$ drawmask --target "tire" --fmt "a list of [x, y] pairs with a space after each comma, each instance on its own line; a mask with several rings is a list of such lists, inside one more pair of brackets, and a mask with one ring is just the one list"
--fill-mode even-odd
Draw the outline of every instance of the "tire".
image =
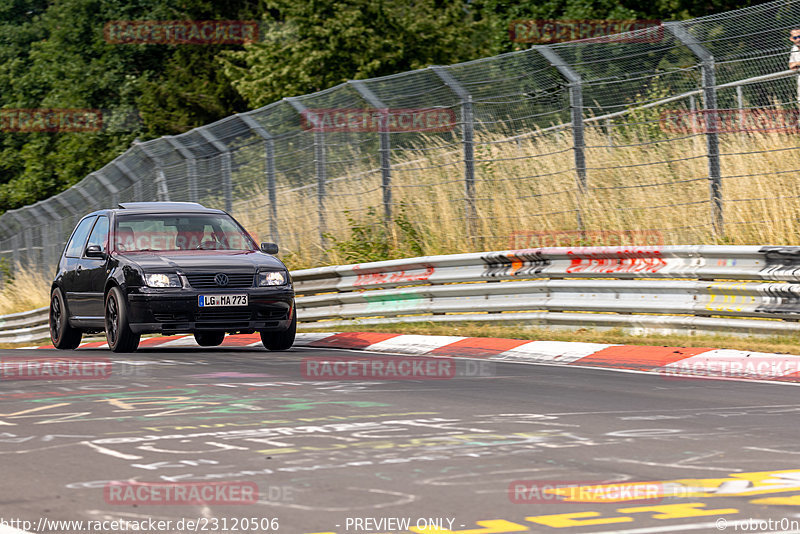
[[126, 300], [121, 290], [116, 286], [111, 288], [106, 297], [105, 312], [105, 332], [110, 351], [118, 353], [133, 352], [137, 349], [140, 339], [140, 335], [132, 332], [130, 327]]
[[56, 287], [51, 294], [51, 298], [49, 316], [49, 326], [51, 339], [55, 348], [63, 350], [72, 350], [78, 347], [80, 343], [82, 335], [81, 330], [74, 328], [69, 325], [69, 316], [64, 297], [60, 288]]
[[221, 345], [223, 341], [225, 336], [225, 331], [221, 332], [198, 332], [194, 333], [194, 337], [198, 345], [205, 347], [210, 347], [217, 346]]
[[293, 308], [293, 313], [291, 322], [289, 326], [286, 330], [277, 332], [261, 331], [260, 334], [262, 342], [265, 348], [271, 351], [279, 351], [288, 350], [293, 344], [295, 339], [297, 322], [296, 309]]

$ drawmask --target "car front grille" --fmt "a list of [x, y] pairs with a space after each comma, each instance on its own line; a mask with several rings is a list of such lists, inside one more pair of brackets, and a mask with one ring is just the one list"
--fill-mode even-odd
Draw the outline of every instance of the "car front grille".
[[228, 284], [224, 286], [219, 286], [215, 280], [216, 273], [191, 273], [186, 275], [189, 282], [192, 287], [198, 289], [248, 288], [253, 286], [254, 282], [254, 273], [224, 273], [228, 278]]

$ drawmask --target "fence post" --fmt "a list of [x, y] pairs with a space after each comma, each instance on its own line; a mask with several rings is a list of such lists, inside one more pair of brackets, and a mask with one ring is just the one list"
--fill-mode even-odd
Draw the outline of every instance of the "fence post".
[[699, 41], [686, 30], [680, 22], [668, 22], [663, 25], [701, 61], [704, 117], [707, 149], [710, 196], [712, 207], [712, 222], [714, 231], [718, 238], [724, 237], [724, 221], [718, 132], [717, 101], [714, 57]]
[[431, 66], [432, 71], [457, 95], [461, 102], [463, 155], [464, 161], [465, 206], [466, 224], [467, 237], [474, 241], [478, 238], [476, 201], [475, 196], [475, 171], [474, 148], [474, 120], [472, 96], [443, 66]]
[[231, 155], [228, 146], [222, 142], [204, 128], [202, 127], [196, 130], [221, 154], [222, 159], [221, 163], [223, 183], [223, 192], [226, 212], [232, 213], [232, 182]]
[[170, 197], [165, 175], [161, 161], [161, 159], [153, 155], [147, 148], [145, 144], [134, 140], [134, 146], [136, 146], [144, 153], [147, 158], [151, 160], [157, 169], [155, 181], [157, 192], [157, 197], [159, 201], [170, 201]]
[[[80, 210], [67, 201], [64, 197], [63, 192], [53, 197], [56, 201], [69, 211], [75, 219], [71, 221], [74, 225], [81, 214]], [[70, 228], [70, 232], [73, 230]]]
[[196, 160], [194, 154], [180, 143], [178, 138], [171, 136], [164, 136], [163, 138], [176, 150], [185, 161], [189, 187], [189, 191], [188, 200], [192, 202], [197, 202], [198, 201]]
[[[31, 267], [34, 268], [44, 275], [47, 271], [48, 263], [46, 256], [46, 252], [47, 248], [46, 243], [48, 239], [46, 234], [49, 233], [49, 228], [47, 217], [42, 214], [41, 206], [37, 203], [28, 207], [27, 211], [38, 224], [40, 229], [39, 236], [41, 240], [41, 251], [38, 255], [38, 261], [34, 261]], [[32, 253], [34, 248], [32, 245], [30, 257], [35, 257], [36, 255]], [[31, 228], [31, 235], [32, 233], [32, 226]]]
[[143, 196], [141, 180], [134, 174], [119, 157], [112, 162], [122, 174], [125, 177], [129, 180], [134, 190], [134, 201], [143, 201]]
[[84, 190], [82, 186], [78, 183], [71, 188], [77, 191], [82, 198], [86, 201], [86, 205], [84, 208], [84, 213], [87, 213], [86, 207], [90, 208], [93, 210], [97, 204], [97, 200]]
[[352, 80], [347, 83], [352, 85], [361, 96], [373, 107], [381, 112], [381, 116], [379, 128], [380, 155], [382, 182], [382, 188], [384, 212], [384, 219], [388, 233], [392, 218], [391, 161], [391, 152], [389, 122], [389, 109], [365, 84], [362, 80]]
[[745, 128], [746, 121], [744, 109], [744, 104], [743, 87], [740, 85], [736, 85], [736, 93], [737, 105], [739, 112], [738, 116], [739, 124], [740, 136], [746, 135]]
[[48, 252], [45, 257], [46, 263], [53, 269], [60, 256], [61, 250], [59, 250], [63, 231], [62, 221], [63, 217], [58, 214], [50, 204], [50, 199], [41, 202], [41, 206], [52, 219], [52, 225], [47, 225], [50, 235], [49, 239], [51, 242], [47, 247]]
[[308, 120], [314, 124], [313, 130], [314, 134], [315, 169], [317, 180], [317, 195], [320, 241], [322, 248], [326, 249], [327, 240], [324, 235], [326, 231], [325, 198], [327, 178], [326, 159], [326, 151], [324, 131], [318, 127], [315, 119], [312, 114], [307, 113], [307, 107], [295, 97], [287, 97], [283, 99], [288, 102], [301, 116], [305, 116]]
[[[7, 212], [18, 222], [23, 237], [26, 253], [25, 260], [29, 267], [31, 263], [31, 245], [30, 224], [22, 217], [21, 213], [18, 213], [19, 209]], [[13, 236], [16, 238], [15, 262], [21, 266], [23, 265], [20, 256], [20, 250], [22, 247], [19, 242], [19, 232]]]
[[[15, 251], [14, 246], [14, 238], [16, 234], [9, 225], [8, 217], [0, 217], [0, 228], [10, 241], [9, 246], [10, 247], [8, 251], [2, 251], [3, 257], [1, 261], [7, 261], [6, 267], [13, 268]], [[7, 281], [4, 277], [0, 281], [0, 287], [2, 287]], [[11, 258], [7, 257], [10, 252]]]
[[265, 156], [265, 169], [270, 207], [270, 239], [272, 242], [279, 243], [278, 228], [277, 202], [274, 149], [274, 140], [271, 134], [259, 123], [254, 118], [247, 114], [239, 114], [235, 115], [240, 119], [254, 132], [264, 140]]
[[102, 175], [100, 171], [88, 174], [95, 177], [106, 190], [110, 193], [111, 197], [111, 201], [112, 207], [116, 208], [119, 202], [119, 192], [118, 188], [111, 183], [106, 177]]
[[583, 202], [587, 187], [587, 179], [585, 153], [585, 145], [583, 113], [582, 77], [566, 63], [553, 49], [546, 45], [533, 46], [568, 82], [570, 100], [571, 124], [573, 135], [573, 147], [577, 184], [579, 195], [578, 207], [576, 216], [578, 229], [583, 235], [585, 228], [583, 220]]
[[12, 236], [12, 243], [13, 253], [12, 255], [13, 259], [14, 267], [22, 265], [21, 264], [20, 252], [21, 246], [19, 237], [19, 233], [14, 233]]

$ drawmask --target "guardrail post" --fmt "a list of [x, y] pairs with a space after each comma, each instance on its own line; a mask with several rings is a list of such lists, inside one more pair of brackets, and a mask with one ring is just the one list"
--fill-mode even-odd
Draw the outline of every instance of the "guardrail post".
[[237, 114], [236, 116], [240, 119], [254, 132], [264, 140], [265, 158], [265, 171], [270, 207], [270, 215], [269, 219], [270, 231], [270, 240], [279, 244], [277, 205], [276, 180], [275, 169], [274, 140], [271, 134], [259, 123], [254, 118], [247, 114]]
[[139, 147], [146, 157], [152, 161], [157, 168], [155, 181], [157, 192], [157, 199], [160, 201], [170, 201], [168, 186], [162, 164], [161, 159], [153, 155], [148, 149], [145, 144], [134, 140], [134, 145]]
[[314, 124], [313, 130], [314, 134], [315, 169], [317, 180], [317, 197], [319, 224], [320, 242], [323, 249], [327, 248], [325, 235], [326, 231], [325, 200], [327, 178], [326, 159], [326, 152], [324, 131], [318, 127], [315, 119], [312, 115], [307, 113], [307, 107], [301, 102], [294, 97], [283, 98], [302, 116], [305, 115], [308, 120]]
[[194, 154], [183, 145], [178, 138], [171, 136], [164, 136], [163, 139], [167, 141], [180, 155], [185, 161], [189, 189], [188, 200], [192, 202], [198, 202], [197, 179], [197, 175], [196, 160]]
[[220, 152], [222, 159], [221, 163], [223, 183], [223, 192], [225, 207], [225, 211], [229, 213], [232, 212], [232, 181], [231, 156], [230, 151], [227, 145], [219, 140], [204, 128], [198, 128], [197, 131], [216, 149]]
[[573, 147], [576, 176], [576, 181], [579, 193], [579, 204], [576, 216], [578, 229], [583, 233], [584, 229], [583, 216], [583, 202], [584, 196], [587, 191], [587, 179], [585, 153], [585, 144], [583, 111], [582, 77], [567, 64], [553, 49], [546, 45], [540, 45], [533, 47], [567, 80], [570, 98], [571, 124], [573, 135]]
[[388, 232], [392, 217], [391, 162], [391, 154], [389, 116], [389, 109], [365, 84], [362, 80], [353, 80], [348, 82], [352, 85], [361, 96], [373, 107], [381, 112], [381, 116], [379, 128], [380, 155], [381, 167], [384, 214], [384, 219]]
[[462, 138], [464, 165], [465, 207], [467, 237], [473, 240], [477, 239], [478, 233], [477, 225], [478, 219], [475, 195], [475, 171], [474, 148], [474, 120], [472, 96], [443, 66], [430, 66], [431, 70], [454, 92], [461, 101], [462, 129]]
[[708, 175], [712, 208], [712, 222], [714, 231], [718, 238], [724, 237], [724, 221], [718, 131], [718, 114], [714, 57], [697, 39], [688, 32], [680, 22], [668, 22], [663, 25], [701, 61], [702, 83], [704, 102], [705, 127], [708, 163]]

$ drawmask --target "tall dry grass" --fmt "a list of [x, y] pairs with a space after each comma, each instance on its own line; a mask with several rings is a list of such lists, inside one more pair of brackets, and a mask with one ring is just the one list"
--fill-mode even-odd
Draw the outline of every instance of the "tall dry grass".
[[51, 280], [35, 271], [17, 267], [14, 271], [14, 276], [12, 280], [4, 283], [0, 292], [0, 315], [32, 310], [49, 305], [49, 292]]
[[[463, 159], [458, 144], [441, 147], [432, 139], [414, 150], [394, 152], [392, 168], [392, 192], [395, 215], [402, 206], [408, 221], [414, 226], [423, 255], [510, 249], [513, 232], [559, 232], [586, 229], [586, 244], [603, 245], [603, 231], [630, 231], [634, 241], [637, 232], [659, 231], [665, 244], [797, 244], [800, 227], [800, 137], [785, 133], [723, 134], [720, 138], [725, 223], [723, 236], [714, 233], [704, 134], [671, 134], [671, 138], [653, 130], [618, 128], [612, 137], [604, 130], [593, 128], [586, 131], [587, 192], [581, 193], [577, 186], [570, 132], [512, 140], [500, 135], [477, 135], [475, 150], [475, 220], [467, 223]], [[329, 240], [321, 242], [316, 190], [313, 186], [300, 190], [278, 189], [279, 239], [284, 260], [293, 269], [350, 262]], [[328, 181], [325, 202], [325, 230], [337, 240], [347, 239], [352, 227], [347, 217], [381, 227], [380, 219], [370, 220], [366, 212], [370, 206], [382, 211], [381, 177], [376, 160], [366, 160], [354, 153], [351, 159], [360, 163], [346, 168], [344, 174]], [[49, 280], [31, 271], [16, 269], [16, 279], [0, 289], [0, 315], [48, 305]], [[247, 228], [265, 239], [269, 236], [268, 196], [265, 190], [256, 190], [249, 199], [235, 203], [234, 214]], [[388, 236], [394, 256], [409, 256], [408, 234], [392, 223]]]
[[[453, 147], [396, 155], [392, 167], [392, 191], [395, 208], [402, 203], [419, 233], [423, 254], [442, 254], [510, 248], [513, 232], [554, 232], [586, 229], [588, 237], [584, 244], [604, 245], [602, 231], [659, 231], [665, 244], [796, 244], [800, 214], [800, 168], [798, 135], [780, 133], [733, 133], [720, 135], [725, 226], [723, 235], [714, 232], [709, 186], [705, 134], [657, 134], [642, 128], [609, 135], [604, 129], [589, 129], [586, 133], [587, 191], [582, 193], [577, 186], [570, 132], [509, 141], [496, 134], [476, 137], [475, 170], [476, 219], [468, 224], [463, 180], [464, 170], [461, 151]], [[303, 268], [345, 262], [341, 254], [320, 240], [316, 188], [310, 187], [302, 191], [278, 190], [280, 244], [290, 268]], [[337, 239], [346, 239], [351, 229], [346, 217], [364, 218], [369, 205], [382, 210], [381, 173], [366, 171], [374, 162], [352, 166], [344, 179], [332, 180], [327, 186], [325, 202], [326, 230]], [[257, 234], [267, 236], [266, 192], [261, 191], [248, 203], [237, 203], [235, 214]], [[389, 230], [397, 250], [402, 252], [404, 235], [394, 224]]]

